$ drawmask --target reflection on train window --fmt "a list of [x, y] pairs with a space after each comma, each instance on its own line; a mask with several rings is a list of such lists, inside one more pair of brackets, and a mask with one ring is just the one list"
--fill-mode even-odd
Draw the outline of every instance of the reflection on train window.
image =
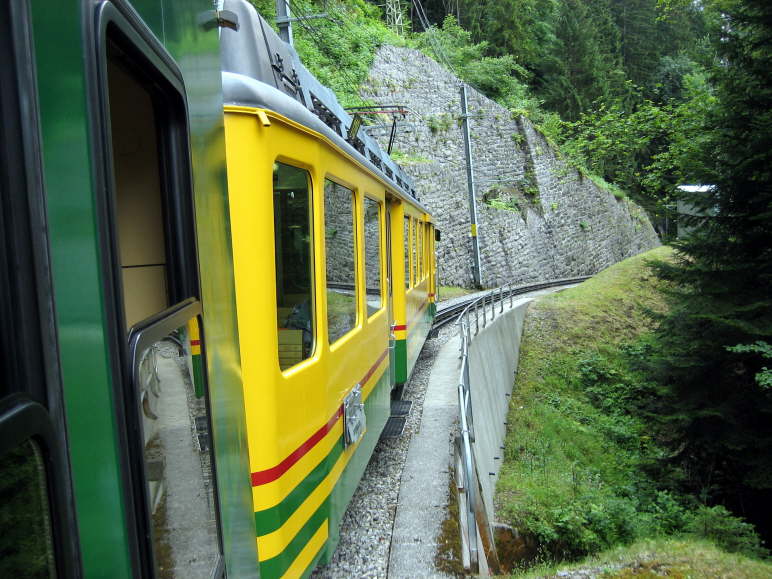
[[411, 225], [412, 241], [411, 245], [412, 257], [412, 272], [413, 286], [417, 286], [419, 280], [418, 276], [417, 261], [418, 263], [416, 248], [417, 243], [418, 231], [417, 227], [418, 223], [416, 219], [411, 219]]
[[404, 241], [403, 245], [404, 249], [405, 278], [405, 287], [409, 289], [411, 285], [410, 264], [410, 217], [404, 217]]
[[354, 192], [329, 180], [325, 180], [325, 227], [327, 316], [329, 341], [330, 345], [356, 326], [357, 308], [355, 270]]
[[0, 577], [56, 577], [53, 541], [51, 534], [52, 526], [45, 469], [41, 450], [33, 440], [29, 439], [0, 457]]
[[147, 490], [151, 514], [151, 530], [157, 577], [209, 578], [219, 556], [210, 433], [207, 411], [198, 322], [194, 317], [189, 322], [138, 353], [135, 370], [141, 408]]
[[423, 243], [423, 229], [424, 231], [423, 223], [417, 220], [416, 225], [417, 230], [416, 233], [416, 241], [418, 262], [417, 267], [418, 277], [418, 281], [423, 279], [424, 270]]
[[285, 370], [310, 357], [314, 346], [314, 322], [312, 240], [312, 203], [309, 173], [305, 170], [276, 162], [273, 171], [275, 258], [279, 363], [281, 369]]
[[380, 258], [381, 238], [380, 205], [376, 200], [365, 197], [364, 217], [365, 255], [365, 272], [367, 315], [369, 316], [380, 310], [382, 304], [381, 281], [381, 263]]

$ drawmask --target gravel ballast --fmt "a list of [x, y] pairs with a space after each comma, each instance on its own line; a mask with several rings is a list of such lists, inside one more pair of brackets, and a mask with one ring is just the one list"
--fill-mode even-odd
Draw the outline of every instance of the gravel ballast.
[[413, 402], [403, 434], [398, 438], [382, 438], [378, 443], [362, 479], [342, 520], [340, 542], [329, 565], [318, 567], [311, 576], [315, 578], [385, 578], [388, 574], [389, 553], [392, 543], [392, 533], [399, 494], [400, 482], [411, 438], [420, 428], [424, 397], [435, 356], [441, 347], [456, 331], [455, 324], [441, 330], [437, 338], [427, 340], [417, 361], [409, 382], [405, 385], [402, 398]]

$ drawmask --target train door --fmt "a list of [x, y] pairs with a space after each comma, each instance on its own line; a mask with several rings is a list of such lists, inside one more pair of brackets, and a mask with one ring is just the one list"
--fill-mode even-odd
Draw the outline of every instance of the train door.
[[105, 256], [103, 264], [109, 323], [113, 329], [116, 382], [116, 413], [124, 438], [125, 498], [138, 574], [143, 576], [205, 578], [224, 575], [212, 444], [210, 410], [203, 356], [204, 338], [198, 276], [186, 93], [183, 78], [173, 59], [136, 14], [121, 3], [105, 3], [97, 10], [95, 31], [97, 120], [95, 127], [96, 157], [102, 160], [101, 230]]
[[393, 296], [393, 277], [392, 254], [391, 217], [391, 205], [395, 202], [388, 194], [385, 199], [384, 211], [385, 221], [385, 251], [387, 288], [387, 305], [389, 325], [389, 364], [390, 382], [392, 389], [396, 383], [396, 368], [395, 351], [396, 337], [394, 332], [395, 320]]
[[37, 102], [27, 1], [0, 0], [0, 577], [75, 577], [80, 575], [77, 535], [73, 505], [55, 327], [41, 170]]

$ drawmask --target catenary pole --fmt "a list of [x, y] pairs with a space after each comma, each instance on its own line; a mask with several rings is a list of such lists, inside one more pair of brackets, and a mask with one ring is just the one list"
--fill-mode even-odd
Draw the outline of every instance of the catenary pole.
[[464, 140], [469, 203], [470, 215], [470, 231], [472, 243], [473, 259], [472, 270], [473, 282], [478, 288], [482, 288], [482, 276], [479, 244], [475, 190], [475, 180], [468, 119], [467, 93], [466, 86], [463, 82], [461, 88], [462, 127]]

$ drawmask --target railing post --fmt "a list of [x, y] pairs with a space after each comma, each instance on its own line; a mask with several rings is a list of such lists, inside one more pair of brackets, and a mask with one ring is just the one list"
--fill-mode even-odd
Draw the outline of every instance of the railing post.
[[483, 328], [487, 327], [487, 312], [486, 308], [485, 299], [486, 296], [482, 296], [482, 303], [483, 323]]
[[503, 313], [504, 309], [503, 294], [503, 286], [499, 288], [499, 295], [500, 309], [500, 313]]
[[509, 286], [509, 292], [510, 304], [510, 308], [514, 307], [513, 306], [513, 288], [510, 284]]

